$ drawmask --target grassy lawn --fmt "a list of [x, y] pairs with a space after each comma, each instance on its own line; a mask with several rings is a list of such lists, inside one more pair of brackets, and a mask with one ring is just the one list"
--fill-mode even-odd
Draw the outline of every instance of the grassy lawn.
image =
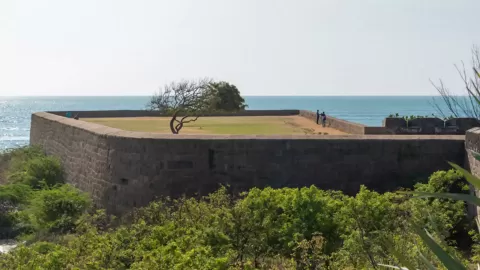
[[[185, 124], [180, 133], [187, 134], [206, 134], [259, 135], [290, 134], [321, 134], [328, 135], [345, 134], [341, 132], [330, 128], [324, 128], [305, 118], [300, 116], [257, 116], [255, 117], [200, 117], [197, 121]], [[82, 120], [124, 130], [133, 131], [164, 133], [170, 133], [169, 122], [171, 118], [161, 117], [140, 117], [136, 118], [83, 118]]]

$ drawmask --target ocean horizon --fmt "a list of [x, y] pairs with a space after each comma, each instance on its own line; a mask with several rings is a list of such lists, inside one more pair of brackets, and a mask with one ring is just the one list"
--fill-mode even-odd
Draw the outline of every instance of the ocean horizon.
[[[363, 124], [369, 126], [381, 126], [383, 119], [389, 115], [397, 113], [401, 115], [440, 115], [432, 103], [436, 103], [445, 108], [440, 96], [244, 96], [246, 102], [251, 110], [301, 109], [314, 111], [318, 110], [323, 111], [327, 114], [338, 118]], [[30, 121], [31, 113], [45, 111], [62, 111], [69, 110], [73, 111], [88, 110], [138, 110], [145, 109], [150, 96], [28, 96], [12, 97], [0, 97], [0, 150], [29, 144]]]

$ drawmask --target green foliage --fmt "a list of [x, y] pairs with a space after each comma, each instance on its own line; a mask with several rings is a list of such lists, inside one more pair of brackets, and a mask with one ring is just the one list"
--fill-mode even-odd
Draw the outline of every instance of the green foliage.
[[271, 257], [277, 254], [288, 256], [292, 255], [299, 260], [301, 255], [295, 252], [295, 247], [304, 240], [310, 241], [314, 235], [320, 235], [322, 239], [322, 254], [330, 255], [340, 244], [339, 225], [335, 221], [335, 213], [343, 204], [343, 194], [336, 192], [326, 192], [313, 187], [308, 188], [296, 189], [285, 188], [281, 189], [267, 188], [263, 190], [253, 188], [245, 198], [236, 205], [236, 213], [245, 215], [238, 219], [243, 220], [234, 231], [251, 231], [250, 236], [247, 232], [238, 241], [235, 246], [240, 250], [255, 258], [262, 257]]
[[0, 237], [10, 237], [20, 234], [42, 234], [56, 232], [64, 233], [74, 229], [76, 220], [85, 212], [89, 204], [89, 200], [87, 196], [71, 186], [62, 184], [64, 181], [61, 166], [59, 160], [53, 157], [46, 157], [39, 147], [25, 147], [8, 151], [0, 155], [0, 159], [4, 162], [4, 168], [8, 177], [8, 182], [0, 187], [0, 225], [1, 229]]
[[[458, 165], [448, 162], [457, 171], [439, 172], [433, 175], [429, 180], [430, 187], [417, 186], [417, 190], [439, 190], [444, 192], [428, 192], [420, 191], [410, 192], [418, 198], [431, 198], [428, 202], [442, 211], [444, 215], [440, 215], [433, 218], [430, 212], [423, 213], [429, 218], [430, 224], [430, 230], [437, 234], [437, 238], [431, 235], [426, 223], [422, 226], [418, 226], [418, 218], [413, 220], [413, 227], [417, 234], [428, 247], [430, 252], [433, 253], [446, 269], [465, 269], [469, 262], [464, 259], [462, 260], [460, 255], [453, 247], [455, 243], [444, 237], [455, 228], [462, 227], [458, 225], [465, 225], [465, 222], [456, 222], [455, 218], [465, 220], [466, 212], [461, 212], [461, 208], [466, 209], [465, 202], [469, 202], [476, 206], [480, 206], [480, 200], [474, 195], [467, 195], [468, 188], [465, 184], [457, 183], [462, 177], [477, 189], [480, 188], [480, 179], [474, 176]], [[473, 254], [470, 261], [478, 263], [479, 241], [478, 234], [471, 230], [468, 233], [472, 240], [476, 241], [471, 250]], [[434, 265], [420, 252], [422, 259], [429, 269], [435, 269]], [[400, 262], [405, 265], [408, 261], [403, 257]], [[456, 189], [463, 193], [450, 193]], [[438, 205], [448, 201], [449, 205]], [[477, 219], [477, 230], [480, 226]], [[466, 228], [461, 228], [465, 232]], [[427, 229], [424, 231], [422, 227]], [[441, 223], [442, 221], [446, 224]]]
[[[427, 223], [427, 219], [433, 220], [437, 227], [432, 229], [440, 230], [445, 238], [456, 232], [455, 229], [456, 226], [462, 226], [466, 229], [468, 225], [466, 219], [467, 206], [465, 202], [439, 198], [433, 198], [428, 200], [413, 200], [411, 203], [415, 205], [412, 215], [418, 220], [423, 220], [423, 223]], [[461, 173], [453, 169], [448, 171], [439, 171], [434, 173], [430, 176], [428, 184], [416, 184], [415, 191], [419, 192], [442, 193], [460, 193], [469, 194], [469, 188]], [[434, 211], [434, 215], [432, 215], [432, 211]]]
[[315, 187], [301, 188], [255, 188], [233, 199], [225, 187], [201, 199], [188, 198], [172, 199], [164, 198], [119, 219], [108, 215], [103, 209], [87, 214], [90, 203], [89, 197], [70, 186], [61, 184], [63, 180], [59, 161], [45, 156], [35, 147], [8, 152], [10, 183], [0, 186], [0, 226], [14, 229], [32, 236], [28, 245], [22, 245], [7, 254], [0, 254], [0, 269], [302, 269], [370, 269], [385, 265], [404, 265], [412, 269], [439, 268], [450, 265], [469, 264], [468, 255], [472, 262], [480, 261], [479, 243], [471, 248], [457, 245], [468, 237], [478, 242], [478, 233], [467, 234], [472, 228], [466, 214], [466, 203], [457, 199], [470, 194], [465, 179], [473, 185], [480, 184], [479, 180], [457, 166], [454, 170], [434, 172], [426, 184], [416, 184], [415, 191], [417, 196], [430, 196], [430, 199], [413, 199], [398, 193], [377, 193], [362, 186], [356, 197], [348, 196], [338, 192], [321, 190]]
[[43, 185], [50, 187], [63, 182], [62, 170], [60, 163], [58, 159], [53, 157], [35, 157], [24, 162], [22, 169], [16, 170], [10, 174], [9, 180], [15, 183], [19, 183], [29, 185], [33, 188], [37, 189], [41, 189]]
[[[410, 121], [419, 118], [437, 118], [439, 117], [432, 113], [431, 115], [408, 115], [402, 116], [398, 113], [394, 113], [396, 114], [390, 114], [389, 113], [388, 118], [403, 118], [407, 121]], [[455, 118], [455, 116], [454, 115], [444, 116], [443, 119], [444, 121], [447, 120]]]
[[44, 155], [40, 148], [36, 147], [23, 147], [9, 152], [10, 158], [7, 170], [7, 176], [9, 181], [11, 182], [29, 185], [33, 188], [38, 189], [42, 188], [42, 185], [46, 185], [50, 187], [63, 182], [62, 168], [60, 162], [57, 158], [49, 156], [48, 157]]
[[30, 224], [34, 231], [41, 232], [45, 231], [50, 232], [57, 232], [64, 233], [72, 231], [74, 229], [76, 220], [86, 211], [90, 203], [88, 196], [69, 185], [63, 185], [50, 189], [46, 189], [35, 192], [33, 197], [26, 206], [26, 208], [19, 213], [25, 220], [27, 224]]
[[19, 184], [11, 185], [1, 185], [0, 188], [0, 232], [1, 230], [0, 237], [9, 237], [14, 229], [16, 222], [17, 224], [16, 206], [27, 202], [31, 196], [32, 191], [30, 186]]
[[6, 185], [0, 185], [0, 202], [4, 203], [10, 203], [15, 204], [26, 203], [31, 196], [32, 190], [30, 186], [22, 184], [8, 184]]
[[[465, 256], [457, 247], [453, 231], [463, 230], [462, 224], [466, 211], [465, 205], [448, 199], [410, 200], [403, 195], [392, 193], [381, 194], [362, 187], [355, 197], [346, 196], [339, 192], [324, 191], [312, 186], [308, 188], [253, 189], [234, 200], [224, 188], [201, 199], [185, 198], [174, 200], [164, 198], [117, 220], [100, 211], [80, 216], [86, 204], [66, 203], [68, 210], [76, 209], [68, 214], [77, 217], [76, 234], [65, 235], [52, 242], [38, 242], [32, 245], [19, 247], [7, 254], [0, 255], [0, 267], [5, 270], [33, 266], [45, 269], [285, 269], [367, 269], [378, 268], [379, 264], [399, 265], [404, 257], [409, 259], [409, 266], [424, 270], [427, 262], [440, 269], [443, 263], [430, 248], [432, 242], [425, 243], [413, 225], [431, 230], [437, 229], [447, 232], [448, 238], [436, 233], [427, 236], [448, 254], [461, 259], [465, 264]], [[78, 197], [73, 190], [66, 189], [60, 192], [45, 190], [33, 199], [35, 207], [26, 209], [24, 213], [36, 213], [32, 224], [44, 224], [37, 229], [58, 231], [57, 217], [66, 212], [62, 202], [72, 197]], [[416, 191], [447, 192], [465, 189], [460, 172], [451, 170], [432, 174], [427, 184], [417, 184]], [[66, 231], [72, 230], [70, 220]], [[50, 212], [54, 218], [49, 219]]]
[[173, 134], [178, 134], [185, 124], [195, 122], [201, 115], [218, 111], [236, 111], [243, 110], [247, 107], [244, 103], [244, 101], [236, 87], [225, 82], [213, 82], [210, 78], [205, 78], [197, 81], [193, 80], [182, 80], [178, 82], [173, 82], [165, 86], [157, 93], [152, 96], [149, 103], [147, 104], [147, 108], [153, 111], [158, 111], [163, 114], [167, 114], [172, 115], [169, 125], [170, 129]]
[[385, 238], [387, 233], [393, 233], [396, 226], [402, 226], [399, 218], [403, 216], [398, 204], [394, 204], [394, 194], [388, 193], [383, 195], [369, 190], [362, 186], [359, 193], [354, 197], [349, 197], [346, 201], [345, 206], [341, 208], [336, 217], [338, 224], [342, 224], [341, 231], [342, 233], [343, 245], [337, 253], [337, 264], [346, 266], [352, 263], [356, 268], [375, 267], [378, 258], [385, 258], [382, 244]]
[[465, 179], [462, 173], [456, 170], [452, 169], [447, 171], [438, 171], [433, 173], [429, 178], [428, 184], [424, 184], [420, 183], [416, 184], [415, 190], [419, 191], [432, 192], [445, 192], [460, 193], [464, 193], [469, 194], [469, 189], [468, 184]]
[[210, 83], [209, 88], [210, 93], [211, 91], [211, 104], [210, 111], [221, 111], [232, 112], [244, 110], [248, 107], [245, 103], [245, 100], [241, 96], [239, 91], [235, 85], [227, 83], [228, 82], [214, 82]]

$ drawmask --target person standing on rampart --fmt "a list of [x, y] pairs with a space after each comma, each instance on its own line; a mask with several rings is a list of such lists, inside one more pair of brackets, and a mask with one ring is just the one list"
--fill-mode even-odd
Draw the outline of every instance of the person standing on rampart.
[[[325, 112], [323, 112], [319, 115], [321, 116], [322, 126], [325, 127], [326, 125], [326, 116]], [[318, 116], [317, 118], [317, 124], [318, 122]]]

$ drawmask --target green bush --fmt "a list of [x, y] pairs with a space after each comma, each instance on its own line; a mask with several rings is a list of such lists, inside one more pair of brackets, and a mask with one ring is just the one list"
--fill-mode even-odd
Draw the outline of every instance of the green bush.
[[44, 185], [53, 186], [59, 183], [63, 183], [63, 176], [60, 162], [57, 158], [49, 156], [47, 157], [39, 147], [35, 146], [26, 147], [9, 150], [0, 155], [0, 159], [5, 171], [4, 173], [7, 178], [9, 183], [19, 183], [29, 185], [36, 189], [40, 189]]
[[[446, 240], [450, 241], [454, 244], [459, 241], [463, 241], [467, 233], [472, 227], [473, 223], [467, 219], [467, 204], [463, 201], [457, 201], [449, 199], [433, 198], [423, 200], [413, 200], [407, 203], [413, 204], [411, 213], [414, 218], [428, 225], [427, 228], [441, 231]], [[440, 171], [436, 172], [431, 175], [427, 184], [423, 184], [419, 183], [415, 185], [415, 190], [420, 192], [443, 193], [458, 193], [469, 194], [469, 187], [462, 174], [453, 169], [448, 171]]]
[[87, 196], [70, 186], [63, 185], [63, 172], [58, 158], [46, 156], [39, 147], [24, 147], [0, 153], [0, 159], [3, 163], [2, 168], [8, 176], [8, 182], [0, 187], [0, 226], [3, 232], [10, 232], [0, 237], [10, 237], [19, 233], [36, 233], [67, 232], [73, 229], [76, 221], [89, 205], [89, 200]]
[[24, 163], [32, 159], [37, 157], [41, 157], [45, 156], [41, 148], [36, 146], [27, 146], [25, 147], [9, 149], [0, 154], [0, 160], [7, 165], [9, 171], [17, 171], [22, 170]]
[[0, 238], [4, 238], [11, 237], [17, 234], [17, 228], [18, 219], [16, 214], [17, 206], [20, 204], [28, 202], [32, 192], [30, 186], [19, 184], [0, 185]]
[[87, 209], [90, 204], [90, 200], [86, 194], [81, 192], [69, 185], [63, 185], [53, 188], [36, 191], [26, 207], [20, 214], [26, 223], [30, 225], [35, 231], [42, 232], [54, 232], [67, 233], [72, 231], [75, 227], [76, 222]]
[[[236, 205], [237, 212], [244, 215], [238, 224], [230, 235], [231, 239], [240, 239], [235, 245], [237, 252], [243, 252], [254, 258], [268, 258], [279, 254], [299, 260], [300, 256], [296, 249], [300, 242], [311, 240], [314, 235], [321, 235], [323, 239], [323, 253], [329, 256], [340, 244], [339, 224], [335, 222], [335, 214], [343, 205], [344, 196], [337, 192], [328, 192], [312, 187], [299, 189], [287, 188], [277, 189], [267, 188], [262, 190], [255, 188], [250, 191], [247, 196]], [[240, 236], [234, 234], [240, 232], [245, 232]]]
[[0, 202], [8, 202], [14, 204], [26, 203], [29, 199], [31, 197], [32, 191], [31, 187], [29, 185], [19, 184], [9, 184], [5, 185], [0, 185]]
[[34, 157], [25, 161], [21, 162], [21, 166], [17, 165], [9, 174], [9, 180], [14, 183], [19, 183], [29, 185], [33, 188], [37, 189], [41, 189], [45, 185], [51, 187], [55, 185], [63, 182], [63, 175], [61, 166], [60, 162], [57, 158], [53, 157], [40, 156], [38, 157]]
[[438, 171], [433, 173], [429, 178], [428, 184], [424, 184], [420, 183], [416, 184], [415, 190], [419, 191], [432, 192], [443, 192], [458, 193], [462, 193], [469, 194], [469, 188], [468, 184], [461, 173], [453, 169], [446, 171]]
[[[442, 247], [463, 260], [467, 259], [469, 250], [462, 253], [452, 235], [457, 231], [466, 230], [461, 225], [466, 215], [465, 204], [446, 199], [409, 200], [407, 196], [395, 193], [378, 193], [362, 187], [356, 196], [347, 196], [340, 192], [324, 191], [312, 186], [307, 188], [254, 188], [234, 200], [225, 187], [201, 199], [185, 198], [173, 200], [165, 198], [143, 207], [120, 219], [114, 219], [101, 210], [91, 214], [84, 213], [89, 204], [88, 198], [69, 185], [64, 185], [32, 191], [23, 207], [18, 214], [20, 220], [34, 232], [54, 233], [58, 236], [50, 242], [39, 242], [17, 248], [9, 253], [0, 255], [0, 269], [36, 268], [45, 269], [319, 269], [372, 269], [380, 263], [399, 265], [397, 254], [402, 254], [409, 259], [416, 269], [425, 269], [424, 257], [436, 267], [441, 267], [441, 263], [421, 240], [411, 224], [444, 231], [447, 237], [434, 233]], [[452, 170], [433, 173], [427, 184], [418, 184], [415, 190], [443, 192], [466, 189], [458, 172]], [[23, 195], [9, 196], [4, 198], [23, 198]]]

